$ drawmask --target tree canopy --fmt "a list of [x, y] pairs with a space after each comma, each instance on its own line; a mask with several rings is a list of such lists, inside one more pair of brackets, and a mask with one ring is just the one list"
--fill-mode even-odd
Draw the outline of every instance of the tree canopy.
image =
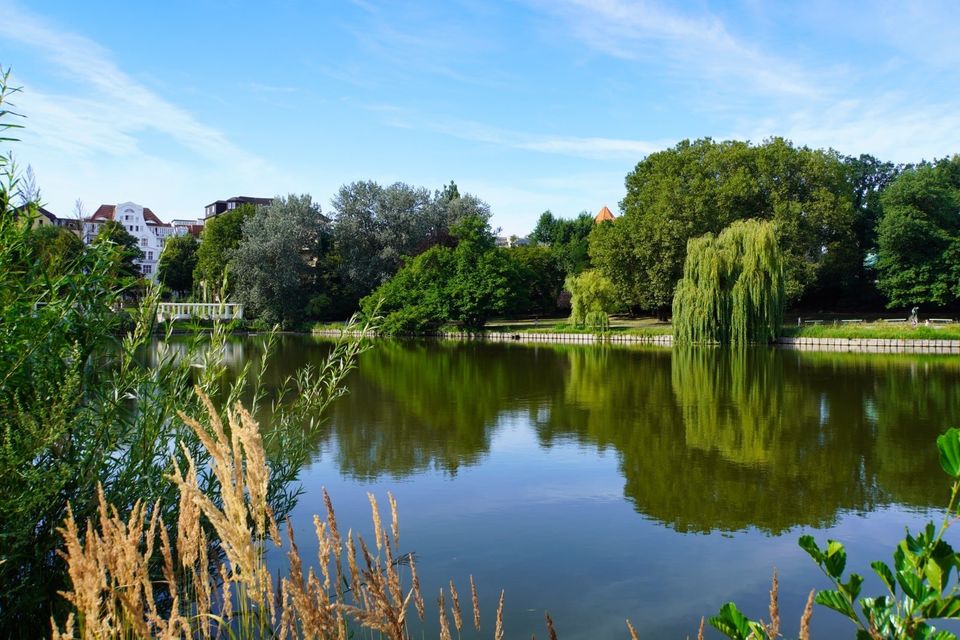
[[198, 243], [195, 237], [189, 234], [170, 237], [166, 240], [158, 262], [158, 281], [173, 291], [182, 292], [189, 292], [193, 290], [194, 272], [197, 262]]
[[960, 297], [960, 165], [960, 156], [931, 163], [923, 163], [902, 173], [884, 192], [881, 198], [883, 213], [878, 226], [878, 250], [877, 257], [878, 285], [891, 306], [913, 305], [927, 303], [942, 305], [954, 302]]
[[530, 237], [536, 243], [548, 246], [558, 265], [565, 275], [575, 275], [590, 267], [590, 260], [588, 248], [588, 239], [594, 224], [593, 218], [588, 212], [583, 212], [573, 219], [557, 218], [548, 210], [541, 215]]
[[672, 148], [648, 155], [626, 178], [627, 195], [621, 203], [623, 215], [612, 224], [595, 225], [590, 241], [590, 255], [595, 265], [612, 281], [625, 300], [635, 308], [654, 310], [669, 307], [682, 272], [688, 240], [710, 232], [716, 234], [736, 220], [752, 218], [772, 221], [784, 256], [786, 295], [791, 302], [816, 297], [846, 274], [859, 272], [853, 192], [844, 159], [834, 152], [797, 147], [778, 137], [756, 145], [738, 141], [716, 142], [709, 139], [682, 142]]
[[143, 276], [136, 262], [144, 257], [136, 238], [125, 229], [123, 225], [114, 220], [107, 220], [102, 225], [93, 241], [94, 245], [112, 244], [116, 246], [114, 270], [115, 276], [121, 279], [136, 280]]
[[256, 213], [256, 206], [245, 203], [205, 221], [200, 245], [197, 249], [197, 260], [193, 276], [195, 282], [204, 287], [206, 297], [213, 297], [214, 292], [229, 293], [229, 278], [227, 291], [221, 291], [227, 266], [243, 237], [244, 223]]
[[709, 233], [689, 241], [683, 277], [677, 286], [673, 304], [674, 335], [677, 342], [766, 343], [779, 336], [783, 319], [785, 296], [784, 262], [772, 223], [767, 221], [746, 220], [734, 222], [717, 236]]
[[317, 284], [317, 269], [329, 247], [326, 217], [322, 216], [319, 204], [314, 203], [309, 195], [292, 195], [279, 197], [270, 205], [262, 207], [244, 223], [242, 241], [234, 253], [230, 267], [235, 279], [235, 289], [238, 299], [247, 304], [252, 314], [271, 324], [277, 323], [289, 328], [302, 318], [308, 301]]
[[339, 256], [340, 276], [348, 294], [358, 299], [383, 283], [399, 270], [406, 258], [414, 256], [437, 244], [453, 246], [451, 228], [466, 217], [480, 217], [485, 222], [490, 218], [489, 206], [470, 194], [461, 195], [454, 182], [432, 195], [427, 189], [399, 182], [385, 187], [371, 181], [362, 181], [343, 186], [333, 200], [335, 240]]
[[505, 250], [496, 248], [493, 235], [485, 219], [480, 216], [469, 216], [450, 229], [457, 243], [455, 248], [436, 245], [412, 259], [391, 278], [363, 300], [362, 307], [368, 314], [382, 302], [380, 312], [385, 316], [381, 328], [386, 333], [423, 333], [432, 331], [444, 324], [453, 323], [467, 330], [481, 329], [492, 314], [504, 312], [514, 304], [516, 271]]

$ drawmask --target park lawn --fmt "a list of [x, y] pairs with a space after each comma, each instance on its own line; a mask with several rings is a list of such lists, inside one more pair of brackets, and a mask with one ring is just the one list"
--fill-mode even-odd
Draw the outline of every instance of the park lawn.
[[896, 339], [919, 340], [955, 340], [960, 339], [960, 324], [956, 323], [941, 325], [926, 325], [922, 324], [916, 327], [906, 323], [891, 324], [887, 323], [854, 323], [849, 324], [829, 324], [797, 326], [784, 326], [783, 337], [812, 338], [860, 339]]

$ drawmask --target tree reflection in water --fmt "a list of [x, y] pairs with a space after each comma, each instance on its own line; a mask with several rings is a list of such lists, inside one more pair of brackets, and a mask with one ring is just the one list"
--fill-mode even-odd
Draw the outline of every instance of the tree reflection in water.
[[[350, 394], [336, 404], [322, 443], [333, 451], [341, 473], [355, 478], [406, 477], [434, 469], [453, 475], [464, 466], [480, 464], [505, 418], [528, 423], [543, 448], [565, 441], [618, 453], [625, 495], [639, 512], [683, 532], [729, 531], [752, 527], [774, 534], [798, 525], [828, 526], [842, 511], [868, 511], [888, 502], [925, 508], [945, 501], [933, 440], [945, 427], [960, 424], [960, 360], [950, 356], [815, 353], [756, 348], [738, 350], [688, 347], [676, 349], [410, 341], [382, 341], [362, 356], [359, 368], [349, 379]], [[328, 348], [324, 342], [292, 336], [284, 338], [268, 378], [278, 385], [286, 372], [319, 357]]]

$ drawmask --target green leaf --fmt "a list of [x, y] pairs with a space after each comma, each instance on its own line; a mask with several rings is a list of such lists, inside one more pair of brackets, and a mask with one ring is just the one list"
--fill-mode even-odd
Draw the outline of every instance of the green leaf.
[[924, 568], [924, 575], [926, 579], [937, 593], [942, 592], [945, 585], [945, 577], [943, 569], [936, 561], [928, 561]]
[[863, 579], [859, 574], [853, 573], [845, 584], [839, 584], [840, 590], [852, 601], [856, 600], [860, 593]]
[[925, 594], [923, 584], [921, 578], [915, 574], [908, 571], [898, 571], [896, 575], [897, 581], [905, 594], [916, 601], [922, 600]]
[[954, 478], [960, 478], [960, 431], [956, 428], [952, 428], [937, 438], [937, 447], [939, 451], [939, 459], [941, 466], [947, 474]]
[[844, 597], [838, 590], [822, 590], [817, 592], [814, 602], [832, 609], [846, 616], [852, 620], [856, 621], [857, 619], [855, 612], [849, 600]]
[[890, 591], [894, 594], [896, 593], [896, 582], [893, 573], [887, 565], [881, 561], [876, 561], [870, 564], [875, 572], [881, 579]]
[[952, 596], [947, 598], [938, 599], [922, 608], [924, 615], [929, 618], [946, 618], [955, 619], [960, 617], [960, 597], [956, 596]]
[[799, 540], [798, 545], [805, 551], [819, 564], [821, 564], [823, 560], [823, 554], [812, 535], [802, 535]]
[[752, 632], [750, 621], [745, 615], [741, 613], [733, 602], [729, 602], [722, 606], [718, 615], [709, 619], [709, 623], [715, 628], [732, 640], [746, 640]]
[[839, 541], [829, 540], [826, 554], [824, 560], [824, 565], [828, 575], [835, 579], [839, 579], [843, 572], [846, 562], [846, 553], [842, 544]]

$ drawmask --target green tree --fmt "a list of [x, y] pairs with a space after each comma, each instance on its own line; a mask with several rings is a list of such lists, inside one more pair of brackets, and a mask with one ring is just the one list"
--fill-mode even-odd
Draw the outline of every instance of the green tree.
[[109, 244], [116, 246], [114, 272], [115, 276], [127, 282], [141, 278], [142, 273], [137, 261], [143, 258], [143, 253], [139, 247], [137, 239], [132, 235], [118, 222], [114, 220], [108, 220], [102, 224], [93, 242], [94, 247]]
[[858, 293], [858, 302], [870, 304], [880, 295], [875, 283], [876, 277], [875, 263], [877, 250], [877, 229], [882, 213], [881, 197], [884, 191], [904, 169], [904, 166], [882, 161], [870, 155], [862, 154], [857, 157], [847, 157], [843, 160], [852, 189], [855, 216], [854, 227], [857, 251], [857, 270], [844, 276], [838, 284]]
[[683, 278], [677, 286], [673, 306], [674, 335], [677, 341], [732, 343], [768, 342], [779, 336], [783, 318], [785, 295], [784, 263], [772, 223], [754, 220], [735, 222], [717, 236], [710, 234], [689, 240]]
[[878, 252], [877, 257], [878, 285], [891, 306], [926, 304], [942, 305], [954, 302], [960, 294], [960, 219], [957, 215], [960, 204], [960, 157], [955, 156], [906, 170], [885, 190], [881, 198], [883, 213], [878, 228]]
[[486, 220], [480, 216], [470, 216], [461, 220], [451, 230], [458, 242], [453, 252], [456, 272], [454, 277], [447, 285], [447, 292], [451, 301], [451, 320], [461, 327], [470, 330], [481, 330], [491, 316], [505, 311], [515, 304], [517, 292], [515, 267], [508, 258], [504, 250], [496, 249], [495, 238]]
[[509, 260], [513, 262], [517, 278], [515, 304], [508, 312], [512, 314], [525, 314], [550, 315], [557, 311], [557, 302], [563, 288], [564, 274], [549, 247], [535, 245], [533, 246], [520, 246], [504, 250]]
[[278, 323], [288, 328], [303, 318], [309, 297], [316, 291], [319, 267], [329, 246], [326, 218], [322, 214], [319, 204], [314, 203], [309, 195], [291, 195], [284, 198], [276, 198], [272, 204], [260, 208], [255, 215], [247, 220], [243, 229], [243, 239], [233, 255], [230, 267], [234, 277], [236, 294], [239, 300], [247, 304], [251, 313], [272, 324]]
[[589, 213], [583, 212], [573, 219], [556, 218], [550, 211], [545, 211], [540, 217], [530, 237], [535, 242], [549, 247], [559, 267], [565, 275], [575, 275], [590, 267], [589, 246], [588, 240], [594, 225], [593, 217]]
[[197, 260], [193, 276], [194, 282], [203, 287], [205, 298], [212, 298], [217, 291], [222, 297], [232, 291], [228, 277], [226, 290], [222, 290], [227, 272], [227, 266], [243, 237], [244, 223], [256, 213], [257, 209], [254, 205], [246, 203], [206, 220], [197, 252]]
[[166, 240], [158, 262], [158, 280], [169, 289], [179, 292], [189, 292], [193, 290], [194, 273], [197, 263], [198, 242], [195, 237], [189, 234], [171, 237]]
[[409, 257], [413, 257], [435, 245], [452, 247], [457, 243], [450, 230], [459, 222], [470, 217], [480, 217], [486, 222], [490, 217], [489, 206], [470, 194], [461, 194], [454, 182], [432, 195], [427, 189], [399, 183], [384, 187], [372, 181], [362, 181], [342, 186], [332, 203], [335, 212], [334, 231], [336, 250], [339, 256], [340, 278], [348, 295], [355, 301], [366, 295], [396, 273]]
[[81, 258], [85, 248], [80, 238], [66, 229], [50, 225], [44, 225], [32, 229], [31, 235], [32, 253], [39, 260], [49, 277], [54, 278], [69, 274], [75, 271], [77, 261]]
[[599, 315], [601, 323], [592, 323], [597, 328], [602, 328], [609, 322], [603, 322], [617, 307], [617, 296], [615, 288], [608, 278], [598, 271], [593, 269], [582, 272], [579, 276], [568, 276], [565, 283], [565, 288], [572, 293], [571, 304], [572, 308], [571, 321], [574, 325], [581, 328], [587, 325], [591, 316]]
[[784, 256], [787, 300], [822, 299], [839, 274], [857, 271], [858, 254], [853, 228], [855, 218], [849, 177], [839, 156], [833, 152], [797, 147], [777, 137], [755, 146], [745, 142], [684, 141], [670, 149], [647, 156], [626, 178], [627, 194], [620, 206], [624, 213], [614, 224], [595, 225], [590, 241], [590, 254], [594, 264], [608, 277], [631, 307], [666, 312], [673, 298], [674, 289], [682, 274], [688, 240], [710, 232], [716, 234], [737, 220], [753, 218], [772, 221]]
[[466, 217], [452, 229], [457, 244], [455, 248], [436, 246], [413, 258], [393, 277], [365, 298], [361, 305], [368, 314], [382, 300], [381, 312], [384, 316], [382, 330], [387, 333], [423, 333], [431, 331], [447, 323], [454, 323], [467, 330], [481, 329], [491, 315], [504, 312], [515, 304], [517, 273], [505, 250], [497, 249], [490, 227], [481, 216]]

